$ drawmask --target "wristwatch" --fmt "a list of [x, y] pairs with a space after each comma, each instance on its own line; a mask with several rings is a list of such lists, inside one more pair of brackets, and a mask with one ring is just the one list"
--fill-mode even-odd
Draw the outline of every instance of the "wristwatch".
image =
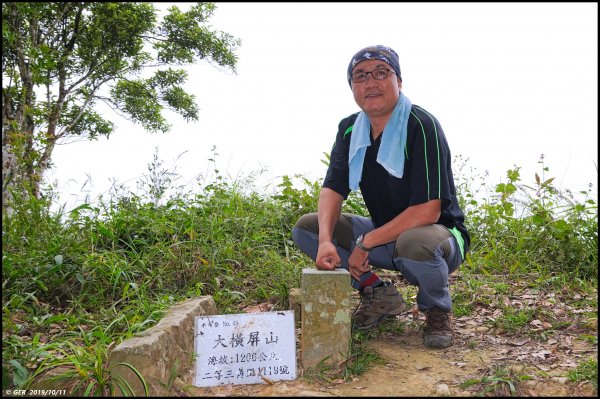
[[358, 237], [356, 240], [355, 245], [362, 250], [366, 252], [370, 252], [373, 248], [369, 248], [363, 245], [363, 241], [364, 235], [362, 234], [358, 236]]

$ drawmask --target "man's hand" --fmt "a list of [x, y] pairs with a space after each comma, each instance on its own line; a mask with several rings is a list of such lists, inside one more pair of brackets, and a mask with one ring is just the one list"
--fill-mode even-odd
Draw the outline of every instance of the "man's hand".
[[338, 254], [335, 246], [331, 241], [325, 242], [319, 244], [316, 259], [316, 265], [317, 269], [326, 270], [333, 270], [341, 265], [341, 259]]
[[368, 252], [366, 252], [357, 247], [355, 247], [348, 261], [349, 267], [349, 271], [351, 275], [355, 280], [360, 281], [360, 276], [364, 273], [370, 271], [371, 269], [369, 265]]

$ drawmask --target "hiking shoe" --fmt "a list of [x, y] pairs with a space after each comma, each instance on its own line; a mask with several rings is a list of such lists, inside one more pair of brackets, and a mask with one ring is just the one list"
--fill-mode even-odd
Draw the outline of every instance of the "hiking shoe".
[[407, 306], [401, 295], [392, 283], [388, 282], [382, 286], [375, 288], [368, 286], [360, 293], [361, 301], [358, 307], [353, 313], [353, 329], [364, 330], [376, 327], [386, 316], [391, 316], [398, 315], [405, 311]]
[[425, 326], [423, 336], [425, 346], [432, 348], [445, 348], [453, 345], [454, 341], [454, 333], [451, 324], [451, 316], [450, 312], [446, 312], [438, 308], [433, 308], [423, 312], [426, 316]]

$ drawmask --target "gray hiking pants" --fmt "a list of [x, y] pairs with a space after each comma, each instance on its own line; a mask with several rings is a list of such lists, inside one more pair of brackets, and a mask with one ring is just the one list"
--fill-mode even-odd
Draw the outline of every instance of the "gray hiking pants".
[[[374, 248], [369, 254], [369, 263], [376, 268], [400, 271], [409, 283], [418, 286], [417, 303], [420, 311], [436, 307], [449, 312], [453, 306], [448, 288], [448, 276], [459, 267], [463, 260], [463, 255], [455, 238], [445, 226], [434, 224], [410, 229], [399, 236], [397, 240]], [[374, 226], [370, 218], [343, 213], [335, 227], [332, 240], [342, 261], [340, 266], [348, 270], [348, 259], [355, 245], [355, 241], [358, 236], [374, 230]], [[292, 230], [292, 236], [297, 246], [315, 261], [318, 248], [318, 220], [316, 212], [301, 216]]]

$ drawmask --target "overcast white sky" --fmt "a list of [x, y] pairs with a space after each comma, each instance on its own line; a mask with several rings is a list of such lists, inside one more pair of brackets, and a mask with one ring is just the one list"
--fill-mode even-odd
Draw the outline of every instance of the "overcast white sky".
[[[598, 129], [598, 3], [219, 3], [209, 25], [241, 39], [237, 75], [203, 63], [189, 69], [188, 90], [196, 95], [201, 120], [188, 124], [175, 114], [168, 115], [173, 130], [167, 134], [150, 134], [108, 110], [105, 116], [116, 123], [117, 129], [110, 139], [59, 146], [52, 157], [56, 167], [47, 177], [58, 182], [63, 202], [80, 202], [88, 191], [93, 197], [107, 192], [113, 181], [134, 185], [146, 173], [156, 148], [165, 168], [173, 169], [192, 186], [197, 176], [211, 174], [211, 149], [216, 146], [218, 169], [233, 178], [266, 168], [261, 181], [278, 181], [282, 175], [302, 174], [312, 179], [323, 178], [326, 168], [321, 161], [331, 149], [340, 119], [359, 110], [346, 80], [346, 69], [351, 56], [361, 48], [377, 43], [393, 47], [399, 55], [405, 95], [440, 119], [453, 155], [468, 159], [468, 165], [481, 173], [488, 171], [490, 185], [506, 180], [506, 170], [520, 165], [524, 182], [533, 183], [542, 153], [549, 171], [545, 177], [555, 177], [558, 187], [584, 191], [590, 182], [597, 194]], [[176, 3], [182, 10], [187, 4]]]

